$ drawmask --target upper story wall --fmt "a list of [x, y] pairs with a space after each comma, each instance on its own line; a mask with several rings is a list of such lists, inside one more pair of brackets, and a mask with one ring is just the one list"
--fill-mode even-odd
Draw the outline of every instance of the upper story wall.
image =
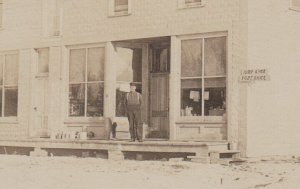
[[239, 19], [239, 0], [233, 0], [226, 1], [218, 0], [205, 1], [205, 6], [201, 7], [182, 9], [178, 8], [178, 4], [177, 0], [132, 0], [131, 14], [127, 16], [113, 17], [108, 16], [108, 0], [86, 0], [82, 1], [74, 0], [61, 0], [60, 2], [63, 9], [62, 26], [62, 37], [54, 38], [48, 38], [43, 36], [43, 21], [43, 13], [42, 9], [44, 0], [28, 0], [24, 1], [14, 0], [5, 0], [3, 6], [3, 27], [0, 31], [0, 50], [27, 48], [41, 46], [47, 46], [47, 44], [71, 44], [110, 41], [129, 39], [175, 35], [180, 34], [201, 33], [205, 32], [231, 30], [233, 20]]

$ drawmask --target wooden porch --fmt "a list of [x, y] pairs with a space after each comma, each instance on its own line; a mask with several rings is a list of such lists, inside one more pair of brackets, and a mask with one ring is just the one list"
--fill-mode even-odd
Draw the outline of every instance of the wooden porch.
[[[17, 148], [27, 148], [31, 150], [30, 155], [33, 156], [49, 156], [51, 150], [80, 150], [82, 153], [93, 150], [102, 151], [107, 153], [107, 159], [118, 160], [124, 160], [124, 154], [129, 153], [134, 153], [138, 156], [144, 153], [171, 154], [177, 154], [178, 157], [194, 161], [206, 163], [217, 163], [216, 158], [218, 159], [217, 155], [221, 153], [234, 154], [239, 153], [228, 150], [228, 141], [213, 141], [203, 142], [181, 141], [146, 140], [143, 142], [130, 142], [127, 140], [70, 140], [32, 139], [0, 139], [0, 149], [12, 147]], [[209, 154], [213, 154], [211, 159]]]

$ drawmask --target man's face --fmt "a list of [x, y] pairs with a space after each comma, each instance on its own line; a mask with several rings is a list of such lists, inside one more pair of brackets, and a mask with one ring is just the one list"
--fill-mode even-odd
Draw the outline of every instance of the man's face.
[[132, 92], [136, 91], [136, 86], [130, 86], [130, 91]]

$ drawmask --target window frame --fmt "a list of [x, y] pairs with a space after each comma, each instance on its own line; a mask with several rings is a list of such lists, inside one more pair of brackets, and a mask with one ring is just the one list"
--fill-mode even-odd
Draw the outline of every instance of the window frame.
[[204, 7], [206, 3], [206, 0], [201, 0], [201, 2], [200, 3], [196, 2], [186, 3], [186, 0], [179, 0], [177, 1], [178, 7], [179, 9], [183, 9], [194, 8]]
[[[225, 113], [227, 116], [228, 112], [228, 92], [229, 94], [228, 85], [228, 53], [229, 49], [228, 34], [227, 32], [214, 32], [216, 33], [200, 34], [196, 34], [180, 36], [178, 37], [180, 41], [180, 47], [179, 45], [180, 53], [180, 64], [179, 66], [181, 71], [181, 63], [182, 65], [181, 58], [182, 49], [181, 47], [182, 41], [187, 40], [193, 40], [202, 39], [202, 74], [201, 76], [193, 77], [182, 77], [182, 73], [180, 70], [180, 77], [179, 75], [180, 85], [180, 108], [178, 111], [180, 112], [182, 108], [181, 106], [182, 98], [182, 83], [181, 85], [182, 80], [195, 79], [201, 79], [201, 86], [202, 84], [201, 93], [201, 102], [204, 96], [205, 89], [204, 82], [205, 84], [205, 79], [220, 78], [225, 78], [226, 86], [225, 97], [226, 95], [226, 109]], [[204, 55], [205, 49], [204, 50], [205, 44], [205, 39], [211, 38], [215, 38], [217, 37], [226, 37], [226, 66], [225, 64], [226, 73], [225, 75], [207, 76], [205, 76], [205, 62], [204, 58], [205, 54]], [[224, 121], [224, 120], [223, 116], [205, 116], [204, 113], [205, 103], [200, 103], [202, 104], [201, 111], [202, 111], [201, 116], [183, 116], [179, 114], [180, 116], [180, 120], [185, 121], [185, 120], [206, 121]]]
[[[3, 123], [17, 123], [17, 121], [19, 114], [19, 90], [20, 68], [19, 53], [16, 51], [12, 51], [10, 52], [0, 52], [0, 58], [2, 59], [1, 61], [3, 62], [2, 69], [2, 80], [3, 78], [2, 84], [0, 87], [2, 90], [2, 97], [1, 102], [2, 100], [2, 106], [0, 107], [2, 110], [2, 112], [0, 116], [0, 122]], [[18, 75], [17, 84], [15, 85], [5, 85], [5, 68], [6, 60], [5, 60], [7, 55], [16, 55], [17, 57], [17, 63], [18, 67], [17, 74]], [[17, 115], [15, 116], [4, 116], [5, 106], [5, 89], [8, 89], [6, 88], [13, 89], [17, 89], [17, 100], [18, 98], [17, 107]]]
[[132, 0], [128, 0], [128, 6], [127, 10], [118, 12], [116, 12], [115, 5], [115, 0], [108, 0], [108, 17], [113, 17], [128, 16], [132, 14]]
[[64, 9], [63, 8], [63, 4], [61, 0], [56, 0], [50, 1], [46, 0], [42, 0], [42, 36], [45, 38], [59, 38], [63, 36], [63, 13]]
[[293, 4], [293, 0], [290, 0], [290, 10], [291, 10], [295, 11], [300, 12], [300, 6], [294, 6]]
[[[67, 120], [64, 122], [68, 123], [77, 122], [75, 123], [81, 122], [92, 121], [96, 121], [103, 120], [104, 118], [104, 103], [103, 106], [103, 112], [102, 116], [94, 116], [89, 117], [85, 114], [87, 114], [87, 100], [88, 102], [87, 95], [88, 91], [87, 93], [88, 84], [98, 84], [102, 83], [103, 85], [103, 94], [105, 94], [105, 86], [104, 88], [105, 81], [105, 77], [104, 75], [103, 81], [88, 81], [87, 68], [88, 62], [88, 49], [93, 48], [102, 48], [104, 52], [104, 53], [103, 71], [105, 75], [105, 68], [106, 50], [106, 46], [103, 44], [93, 44], [89, 45], [85, 45], [71, 46], [68, 49], [67, 72], [66, 76], [67, 80], [66, 85], [67, 89], [66, 90], [66, 100], [67, 98], [66, 114]], [[85, 81], [83, 82], [70, 82], [70, 77], [69, 79], [70, 73], [70, 58], [71, 50], [78, 50], [80, 49], [85, 49], [85, 66], [86, 70], [85, 75]], [[69, 108], [70, 106], [69, 97], [70, 85], [72, 85], [73, 84], [84, 84], [85, 92], [84, 91], [85, 97], [85, 101], [84, 108], [85, 106], [84, 116], [70, 116]], [[103, 101], [105, 100], [104, 98]]]

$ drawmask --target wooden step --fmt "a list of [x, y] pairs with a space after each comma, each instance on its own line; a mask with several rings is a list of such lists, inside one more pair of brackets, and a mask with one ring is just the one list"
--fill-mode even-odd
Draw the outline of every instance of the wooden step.
[[237, 160], [240, 159], [240, 151], [236, 150], [226, 150], [222, 151], [210, 151], [209, 153], [210, 163], [215, 164], [224, 164], [228, 165], [229, 163]]

